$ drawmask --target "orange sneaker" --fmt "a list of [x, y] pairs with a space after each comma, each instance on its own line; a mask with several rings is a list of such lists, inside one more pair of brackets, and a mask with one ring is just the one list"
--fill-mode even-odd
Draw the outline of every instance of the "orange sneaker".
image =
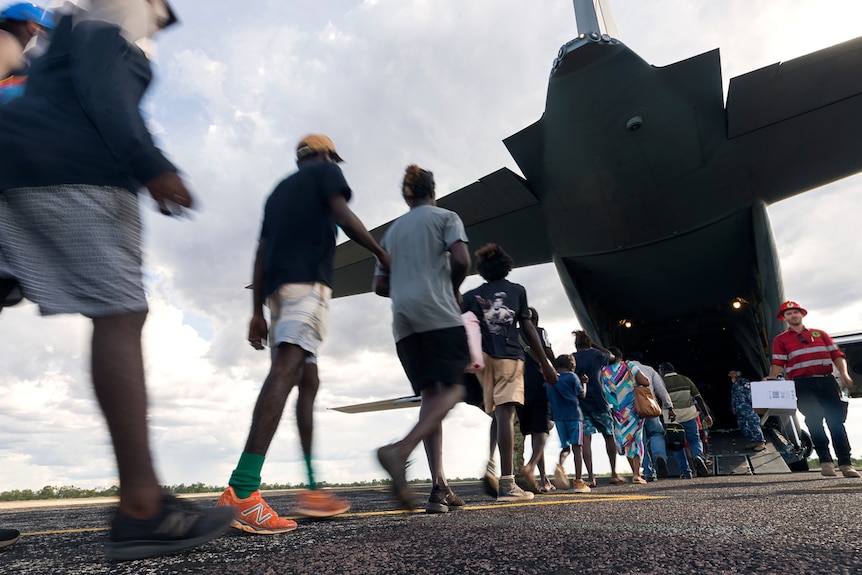
[[316, 518], [323, 518], [330, 517], [341, 514], [349, 510], [351, 506], [349, 502], [343, 499], [338, 498], [332, 493], [322, 490], [301, 490], [298, 494], [298, 500], [293, 512], [299, 515]]
[[278, 534], [294, 530], [298, 527], [295, 521], [280, 517], [263, 499], [259, 490], [254, 491], [248, 498], [238, 498], [233, 488], [229, 486], [220, 497], [216, 506], [231, 506], [237, 508], [237, 514], [231, 525], [235, 528], [253, 534]]

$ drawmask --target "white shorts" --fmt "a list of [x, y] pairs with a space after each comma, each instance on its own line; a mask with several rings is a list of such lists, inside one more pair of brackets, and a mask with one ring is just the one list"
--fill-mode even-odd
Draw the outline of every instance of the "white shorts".
[[298, 283], [280, 285], [266, 300], [271, 313], [271, 323], [269, 333], [269, 343], [272, 348], [277, 348], [282, 342], [297, 345], [309, 353], [316, 355], [325, 334], [328, 311], [328, 305], [332, 292], [331, 288], [322, 282]]

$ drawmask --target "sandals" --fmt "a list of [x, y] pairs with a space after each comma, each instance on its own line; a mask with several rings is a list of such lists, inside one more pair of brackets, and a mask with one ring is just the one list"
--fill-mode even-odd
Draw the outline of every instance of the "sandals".
[[548, 493], [554, 491], [556, 491], [556, 487], [551, 483], [546, 481], [541, 485], [540, 489], [541, 493]]
[[522, 487], [527, 491], [531, 492], [535, 494], [541, 493], [541, 491], [535, 480], [535, 477], [530, 473], [524, 473], [527, 468], [526, 466], [521, 468], [520, 474], [522, 481]]

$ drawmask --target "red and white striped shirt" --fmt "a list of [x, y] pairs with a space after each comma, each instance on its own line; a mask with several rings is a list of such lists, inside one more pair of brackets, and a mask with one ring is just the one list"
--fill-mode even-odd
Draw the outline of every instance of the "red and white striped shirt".
[[833, 360], [845, 356], [838, 348], [829, 335], [821, 330], [803, 328], [801, 332], [789, 329], [774, 338], [772, 348], [772, 364], [784, 368], [787, 379], [827, 375], [831, 374], [833, 370]]

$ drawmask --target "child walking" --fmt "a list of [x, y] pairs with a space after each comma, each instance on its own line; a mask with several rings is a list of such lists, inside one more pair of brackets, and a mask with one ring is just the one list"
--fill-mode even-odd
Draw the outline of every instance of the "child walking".
[[[591, 489], [582, 478], [582, 461], [583, 419], [579, 399], [585, 397], [586, 392], [574, 372], [575, 362], [571, 355], [560, 355], [555, 359], [553, 364], [559, 374], [556, 385], [545, 384], [552, 415], [561, 441], [561, 451], [554, 475], [554, 485], [561, 490], [567, 490], [573, 487], [576, 493], [588, 493]], [[570, 452], [574, 453], [575, 469], [575, 479], [571, 487], [563, 465]]]

